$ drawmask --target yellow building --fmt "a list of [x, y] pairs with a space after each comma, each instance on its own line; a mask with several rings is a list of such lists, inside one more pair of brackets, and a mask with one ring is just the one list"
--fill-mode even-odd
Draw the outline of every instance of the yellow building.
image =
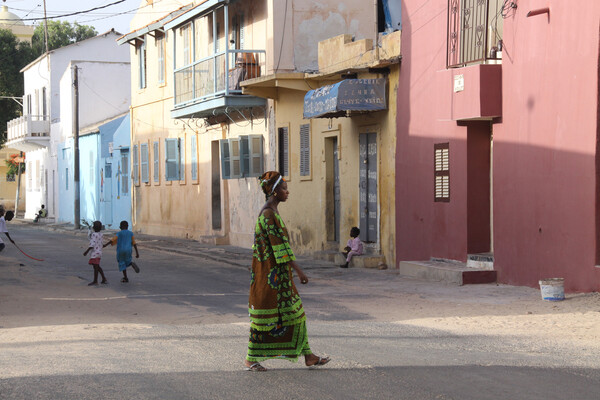
[[396, 94], [399, 70], [400, 31], [382, 36], [379, 46], [373, 46], [373, 41], [369, 39], [354, 41], [349, 34], [337, 36], [319, 43], [319, 72], [311, 74], [299, 73], [278, 73], [245, 81], [242, 85], [246, 93], [273, 99], [277, 132], [278, 170], [284, 172], [291, 195], [285, 207], [285, 216], [295, 248], [300, 252], [313, 253], [322, 250], [338, 251], [344, 248], [351, 228], [356, 225], [361, 231], [360, 236], [370, 253], [382, 256], [389, 265], [394, 265], [395, 208]]
[[[119, 44], [130, 44], [132, 72], [131, 149], [133, 187], [132, 194], [133, 230], [144, 233], [192, 238], [204, 241], [250, 247], [253, 241], [254, 223], [265, 199], [255, 178], [265, 171], [279, 168], [282, 148], [279, 141], [280, 118], [293, 129], [298, 129], [297, 118], [279, 113], [275, 100], [270, 97], [242, 93], [242, 82], [264, 76], [319, 70], [318, 42], [346, 32], [359, 39], [376, 40], [378, 1], [367, 4], [362, 0], [346, 0], [342, 6], [336, 1], [292, 0], [288, 3], [277, 0], [200, 0], [181, 7], [181, 2], [164, 0], [160, 2], [144, 1], [146, 6], [132, 21], [131, 32], [119, 39]], [[318, 191], [315, 196], [301, 195], [282, 211], [287, 222], [290, 216], [293, 244], [298, 252], [322, 250], [325, 236], [307, 227], [313, 220], [300, 221], [306, 209], [320, 211], [314, 221], [322, 220], [324, 203]], [[375, 129], [388, 129], [385, 124], [366, 116], [340, 123], [339, 142], [343, 143], [354, 124]], [[358, 220], [358, 193], [352, 199], [344, 199], [342, 215], [349, 221], [339, 225], [342, 230]], [[321, 162], [320, 156], [328, 142], [321, 142], [309, 151], [313, 157], [313, 166]], [[304, 185], [326, 184], [321, 173], [315, 172]], [[336, 76], [310, 76], [313, 86], [332, 81]], [[325, 121], [312, 123], [311, 134], [321, 133]], [[358, 167], [347, 180], [358, 187]], [[290, 146], [290, 166], [298, 162], [295, 150]], [[358, 154], [358, 142], [348, 141], [348, 148]], [[301, 79], [291, 85], [301, 85], [305, 92], [310, 89]], [[292, 185], [302, 180], [291, 173]], [[302, 98], [303, 94], [290, 91], [289, 96]], [[164, 15], [156, 20], [150, 20], [148, 15]], [[378, 154], [386, 164], [390, 157]], [[330, 138], [335, 136], [333, 128], [328, 130]]]

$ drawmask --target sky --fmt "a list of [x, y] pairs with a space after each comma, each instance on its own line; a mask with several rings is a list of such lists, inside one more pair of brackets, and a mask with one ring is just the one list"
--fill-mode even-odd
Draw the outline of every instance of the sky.
[[[139, 0], [45, 0], [47, 18], [57, 20], [65, 20], [72, 23], [76, 21], [80, 24], [93, 26], [99, 34], [106, 32], [112, 28], [123, 34], [130, 32], [129, 23], [140, 7], [147, 2]], [[26, 25], [37, 25], [43, 23], [44, 11], [44, 0], [0, 0], [0, 6], [7, 6], [9, 11], [19, 16]], [[84, 11], [77, 15], [54, 18], [61, 15]], [[118, 3], [105, 8], [89, 11], [94, 8], [105, 6], [112, 3]], [[140, 12], [151, 12], [149, 6], [145, 11], [143, 7]], [[39, 20], [26, 20], [36, 18]], [[157, 19], [162, 15], [156, 15]]]

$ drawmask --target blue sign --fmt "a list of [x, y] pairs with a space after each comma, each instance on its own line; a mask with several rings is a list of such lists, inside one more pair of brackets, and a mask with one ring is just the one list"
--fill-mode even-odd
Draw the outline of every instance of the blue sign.
[[327, 118], [343, 116], [349, 111], [355, 111], [364, 112], [384, 110], [387, 109], [386, 96], [386, 79], [381, 78], [379, 79], [346, 79], [332, 85], [328, 85], [308, 92], [305, 96], [304, 101], [304, 110], [303, 115], [305, 119], [314, 118]]

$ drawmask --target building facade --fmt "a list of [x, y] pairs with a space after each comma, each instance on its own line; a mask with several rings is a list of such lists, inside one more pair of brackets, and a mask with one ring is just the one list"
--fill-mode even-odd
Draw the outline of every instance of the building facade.
[[499, 282], [536, 287], [540, 278], [565, 277], [565, 289], [571, 291], [593, 291], [599, 289], [600, 275], [598, 256], [598, 139], [598, 22], [600, 3], [587, 1], [573, 8], [558, 0], [545, 2], [440, 0], [426, 3], [409, 0], [403, 2], [402, 66], [398, 88], [398, 133], [396, 147], [396, 262], [437, 258], [464, 261], [481, 256], [491, 261]]
[[[162, 19], [149, 20], [146, 13], [141, 13], [132, 21], [132, 32], [119, 39], [120, 44], [130, 44], [132, 65], [132, 171], [134, 182], [132, 194], [134, 229], [146, 233], [192, 238], [217, 243], [228, 243], [248, 247], [252, 244], [255, 221], [264, 199], [256, 178], [265, 171], [279, 168], [277, 109], [272, 98], [242, 93], [242, 81], [283, 72], [295, 73], [318, 72], [318, 41], [342, 34], [349, 34], [359, 40], [376, 38], [376, 5], [354, 0], [341, 5], [334, 2], [296, 1], [285, 2], [269, 0], [237, 1], [195, 1], [182, 8], [178, 2], [162, 2], [147, 6], [165, 12]], [[322, 250], [322, 241], [298, 237], [292, 238], [300, 251]], [[290, 211], [302, 203], [289, 204], [290, 215], [298, 211]], [[312, 207], [321, 207], [316, 196]], [[297, 217], [292, 215], [294, 231]]]

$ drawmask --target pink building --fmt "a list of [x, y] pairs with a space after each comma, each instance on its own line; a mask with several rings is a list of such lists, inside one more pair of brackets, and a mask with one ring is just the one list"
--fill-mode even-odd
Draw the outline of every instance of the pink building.
[[566, 291], [599, 291], [600, 284], [600, 158], [599, 56], [600, 1], [569, 2], [561, 0], [502, 1], [448, 0], [402, 0], [402, 58], [398, 94], [396, 176], [396, 262], [437, 258], [465, 261], [472, 255], [492, 256], [498, 282], [537, 287], [539, 278], [564, 277]]

